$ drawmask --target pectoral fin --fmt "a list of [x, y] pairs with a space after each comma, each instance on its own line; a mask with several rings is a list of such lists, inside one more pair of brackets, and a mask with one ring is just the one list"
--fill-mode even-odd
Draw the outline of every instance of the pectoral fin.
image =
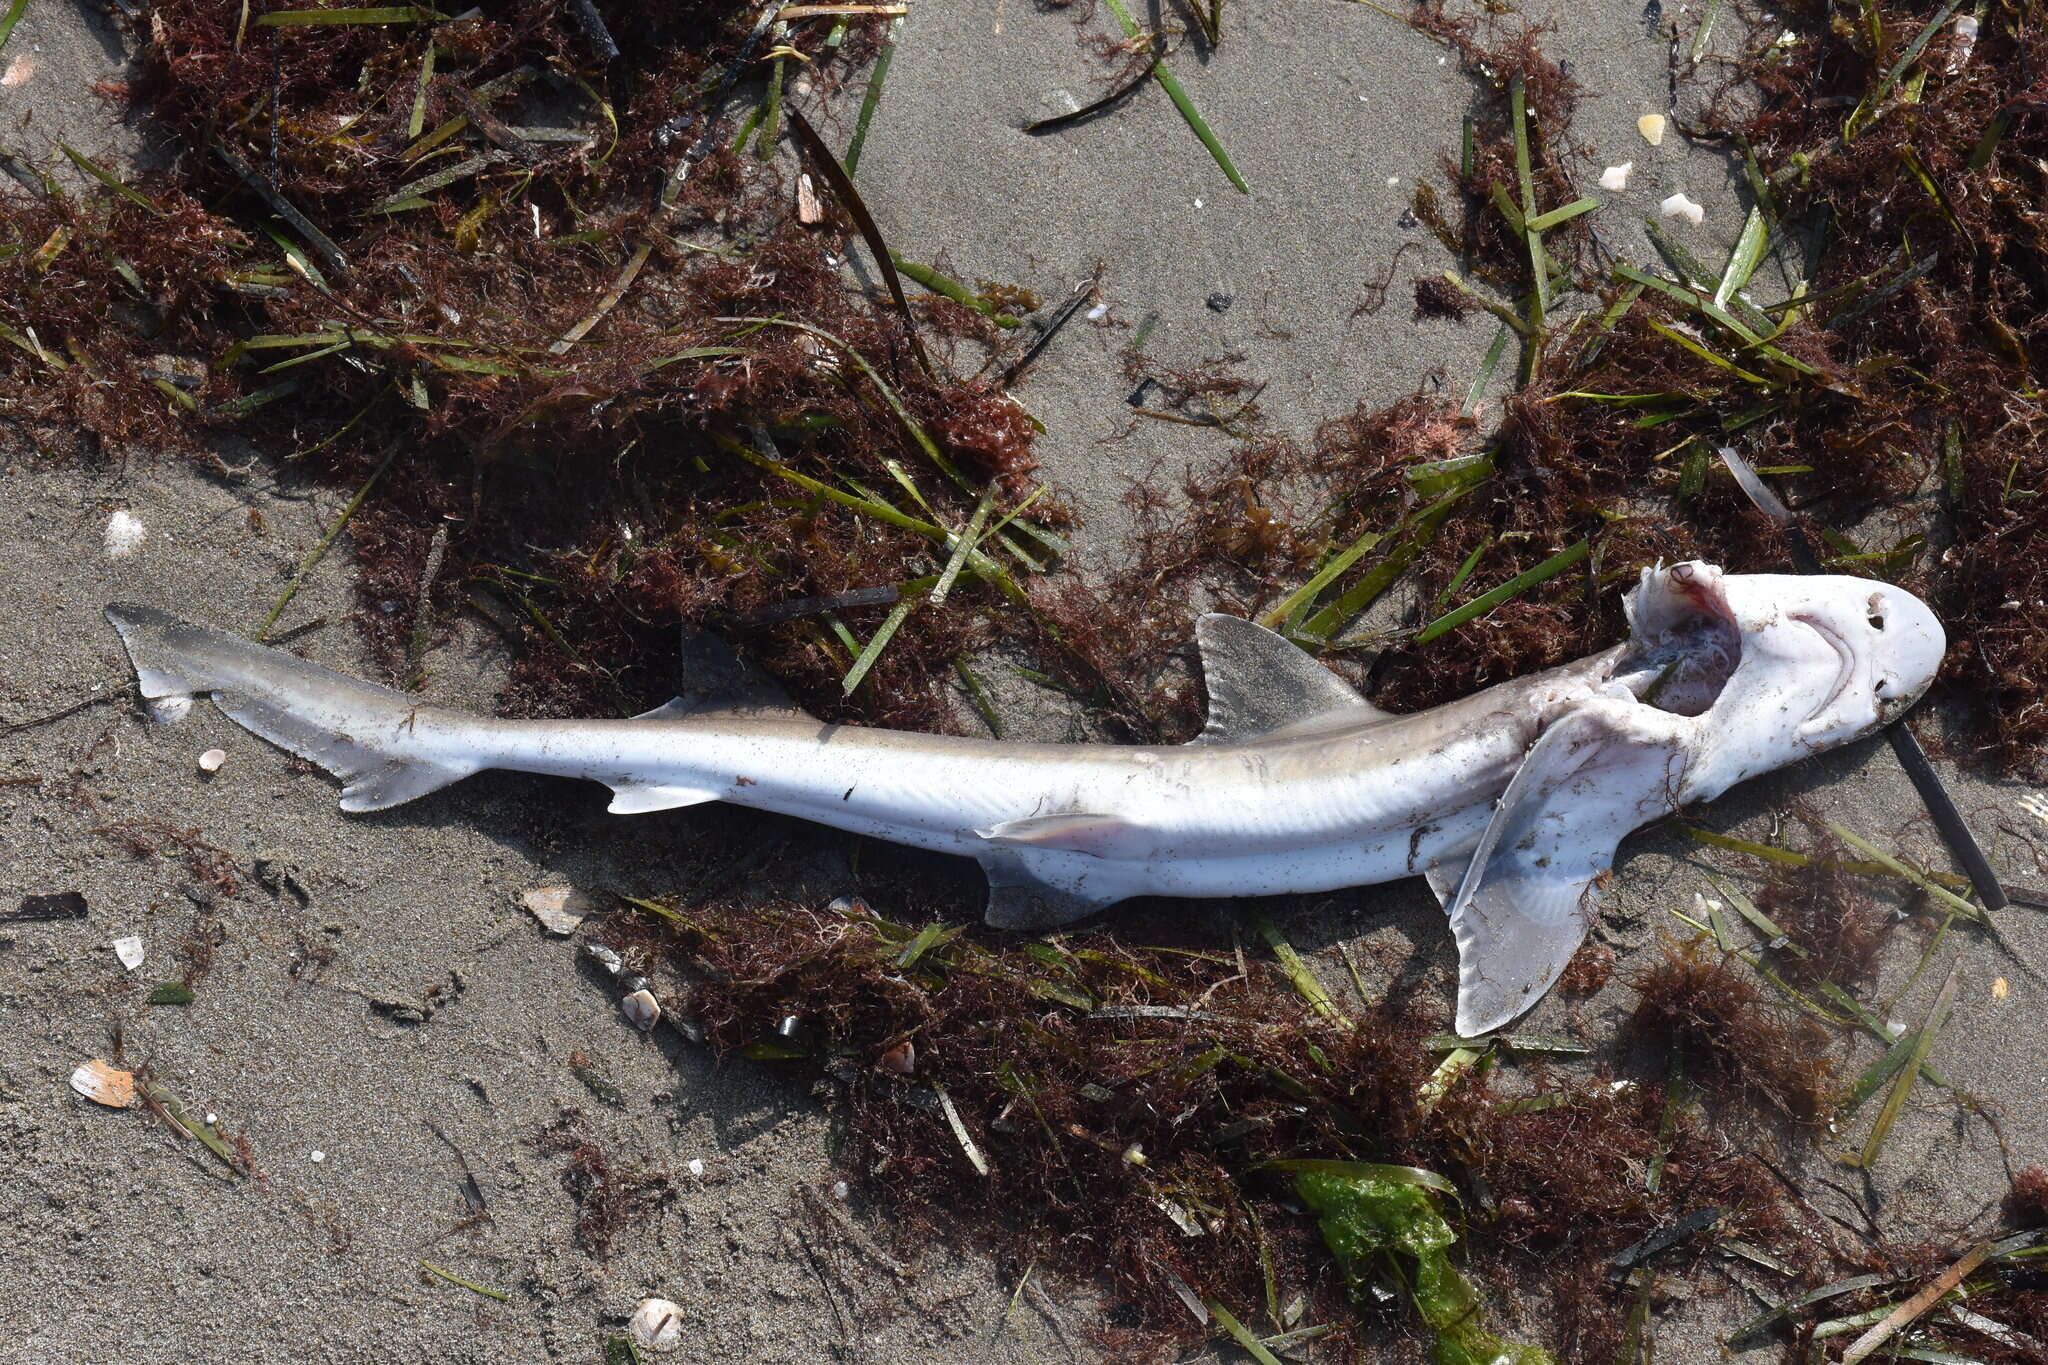
[[1531, 748], [1492, 816], [1447, 913], [1461, 959], [1456, 1031], [1469, 1037], [1502, 1027], [1535, 1003], [1559, 977], [1583, 940], [1591, 921], [1595, 883], [1609, 868], [1623, 836], [1672, 809], [1689, 754], [1690, 721], [1630, 702], [1601, 700], [1582, 706], [1553, 723]]
[[720, 796], [712, 791], [694, 788], [620, 781], [612, 784], [615, 795], [607, 810], [612, 814], [638, 814], [685, 807], [716, 801]]
[[994, 843], [1039, 849], [1057, 849], [1097, 857], [1130, 856], [1142, 832], [1116, 815], [1082, 812], [1073, 812], [1009, 820], [977, 832], [981, 837]]

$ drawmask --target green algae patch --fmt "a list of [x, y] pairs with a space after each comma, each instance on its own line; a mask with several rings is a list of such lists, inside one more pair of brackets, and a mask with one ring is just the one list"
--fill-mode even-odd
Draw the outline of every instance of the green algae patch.
[[1292, 1162], [1275, 1164], [1293, 1174], [1296, 1193], [1318, 1215], [1320, 1229], [1354, 1296], [1361, 1294], [1385, 1266], [1384, 1258], [1399, 1252], [1398, 1271], [1421, 1319], [1437, 1337], [1431, 1356], [1437, 1365], [1554, 1365], [1554, 1357], [1540, 1348], [1504, 1341], [1485, 1327], [1485, 1304], [1478, 1287], [1451, 1264], [1447, 1252], [1458, 1237], [1437, 1206], [1434, 1190], [1447, 1187], [1447, 1181], [1417, 1179], [1428, 1172], [1344, 1162]]

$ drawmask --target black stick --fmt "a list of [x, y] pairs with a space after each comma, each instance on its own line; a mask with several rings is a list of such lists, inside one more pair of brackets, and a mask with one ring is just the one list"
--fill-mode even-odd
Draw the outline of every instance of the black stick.
[[[1886, 736], [1900, 764], [1922, 800], [1953, 857], [1964, 870], [1987, 911], [2003, 909], [2011, 902], [1973, 834], [1913, 733], [1900, 719], [1886, 728]], [[1724, 447], [1719, 453], [1753, 503], [1786, 527], [1794, 565], [1804, 574], [1819, 574], [1823, 568], [1803, 529], [1735, 451]]]

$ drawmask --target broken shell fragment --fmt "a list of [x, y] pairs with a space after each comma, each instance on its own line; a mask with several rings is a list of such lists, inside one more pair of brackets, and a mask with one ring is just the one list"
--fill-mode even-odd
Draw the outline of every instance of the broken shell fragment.
[[651, 1296], [640, 1303], [631, 1318], [629, 1329], [636, 1346], [641, 1350], [664, 1354], [672, 1352], [682, 1344], [682, 1308], [670, 1300]]
[[135, 1099], [135, 1082], [133, 1073], [115, 1068], [100, 1059], [93, 1059], [75, 1068], [70, 1077], [70, 1084], [75, 1091], [88, 1099], [105, 1106], [118, 1109], [131, 1107]]
[[1666, 218], [1681, 218], [1695, 226], [1701, 225], [1704, 218], [1704, 210], [1702, 206], [1691, 200], [1682, 192], [1678, 192], [1663, 200], [1660, 205], [1660, 214]]
[[1066, 88], [1056, 87], [1042, 93], [1023, 116], [1026, 128], [1071, 117], [1084, 107], [1082, 101]]
[[197, 763], [200, 770], [204, 773], [210, 774], [218, 772], [225, 762], [227, 757], [226, 752], [218, 748], [212, 748], [203, 752], [198, 758]]
[[908, 1039], [882, 1053], [879, 1064], [882, 1069], [895, 1075], [911, 1075], [916, 1069], [916, 1050], [913, 1042]]
[[139, 967], [145, 959], [146, 951], [143, 939], [138, 936], [130, 935], [114, 939], [112, 946], [117, 958], [125, 969], [132, 971]]
[[1943, 70], [1944, 75], [1953, 76], [1959, 74], [1969, 62], [1974, 52], [1982, 22], [1972, 15], [1962, 15], [1952, 20], [1953, 35]]
[[104, 535], [104, 552], [111, 558], [119, 559], [131, 556], [139, 549], [146, 537], [147, 531], [143, 523], [125, 509], [114, 511], [107, 524]]
[[1665, 117], [1657, 113], [1640, 117], [1637, 123], [1639, 132], [1646, 142], [1653, 147], [1660, 146], [1664, 136], [1666, 125]]
[[621, 1008], [627, 1019], [643, 1032], [652, 1030], [658, 1023], [662, 1015], [661, 1006], [651, 992], [644, 988], [622, 997]]
[[1598, 183], [1603, 190], [1618, 192], [1625, 190], [1633, 164], [1631, 160], [1604, 169]]
[[602, 908], [598, 898], [590, 893], [571, 886], [546, 886], [529, 889], [521, 898], [523, 906], [536, 917], [546, 932], [558, 936], [566, 937], [573, 934], [586, 917]]
[[806, 172], [798, 178], [796, 193], [796, 207], [798, 222], [803, 225], [810, 226], [822, 223], [825, 217], [824, 209], [815, 189], [812, 177]]

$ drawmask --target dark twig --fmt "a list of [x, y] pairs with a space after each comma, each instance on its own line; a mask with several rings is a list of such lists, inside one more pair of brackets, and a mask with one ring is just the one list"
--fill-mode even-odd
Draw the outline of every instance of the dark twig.
[[1077, 286], [1072, 296], [1049, 321], [1021, 357], [1010, 365], [1003, 373], [1001, 381], [1004, 388], [1013, 387], [1035, 362], [1044, 349], [1065, 326], [1082, 305], [1094, 297], [1098, 289], [1097, 281], [1093, 277]]
[[614, 62], [620, 55], [620, 51], [592, 0], [574, 0], [572, 9], [590, 41], [594, 51], [600, 60], [606, 63]]
[[[703, 129], [687, 149], [665, 182], [658, 198], [658, 210], [664, 214], [673, 207], [690, 173], [714, 148], [722, 122], [725, 106], [739, 77], [752, 62], [755, 54], [771, 29], [776, 14], [782, 7], [781, 0], [768, 0], [739, 51], [723, 73], [717, 86], [705, 106]], [[664, 146], [668, 137], [688, 126], [688, 118], [672, 121], [657, 134]]]
[[462, 1194], [473, 1214], [487, 1213], [487, 1202], [470, 1164], [461, 1148], [436, 1124], [429, 1120], [422, 1120], [429, 1131], [448, 1147], [461, 1168], [463, 1179], [461, 1185]]
[[743, 618], [742, 624], [752, 628], [810, 615], [853, 608], [894, 605], [901, 599], [901, 589], [894, 584], [875, 587], [856, 589], [836, 594], [806, 597], [766, 607]]
[[413, 628], [409, 638], [404, 683], [410, 686], [420, 677], [432, 621], [432, 590], [439, 576], [448, 544], [448, 527], [445, 523], [436, 528], [420, 579]]
[[801, 112], [792, 108], [787, 111], [789, 126], [812, 161], [856, 223], [903, 319], [914, 354], [925, 373], [932, 376], [934, 371], [920, 339], [917, 327], [890, 252], [873, 218], [846, 171]]
[[1039, 134], [1082, 121], [1107, 110], [1120, 103], [1145, 84], [1153, 75], [1163, 55], [1162, 44], [1154, 34], [1151, 59], [1128, 83], [1116, 88], [1085, 106], [1070, 112], [1036, 120], [1025, 125], [1023, 131], [1033, 134]]
[[0, 735], [12, 734], [59, 721], [103, 703], [133, 692], [133, 684], [123, 682], [104, 688], [80, 701], [57, 711], [0, 726]]
[[[1886, 737], [1956, 861], [1964, 869], [1987, 912], [2005, 908], [2010, 902], [1988, 860], [1913, 733], [1901, 722], [1887, 726]], [[1819, 574], [1823, 566], [1804, 530], [1737, 451], [1723, 446], [1720, 456], [1754, 505], [1787, 528], [1793, 562], [1802, 574]]]
[[338, 274], [346, 272], [349, 266], [347, 258], [334, 242], [264, 178], [222, 143], [214, 142], [213, 147], [216, 154], [239, 179], [266, 201], [273, 211], [293, 227], [321, 256], [331, 270]]

